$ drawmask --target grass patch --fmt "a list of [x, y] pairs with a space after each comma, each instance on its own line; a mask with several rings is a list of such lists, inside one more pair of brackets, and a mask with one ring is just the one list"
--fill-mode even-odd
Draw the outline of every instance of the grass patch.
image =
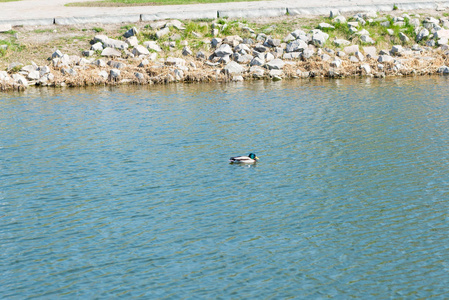
[[105, 31], [104, 30], [104, 29], [100, 27], [95, 27], [91, 29], [96, 32], [97, 32], [97, 33]]
[[170, 5], [198, 4], [207, 3], [219, 3], [238, 2], [257, 1], [261, 0], [150, 0], [152, 1], [146, 0], [105, 0], [103, 1], [76, 2], [74, 2], [65, 4], [65, 6], [88, 7], [112, 7], [135, 6], [147, 6]]

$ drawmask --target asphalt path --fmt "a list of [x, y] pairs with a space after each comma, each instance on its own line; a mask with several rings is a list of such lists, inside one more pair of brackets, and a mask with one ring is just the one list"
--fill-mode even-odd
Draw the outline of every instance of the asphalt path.
[[[326, 0], [286, 0], [243, 2], [178, 5], [155, 6], [113, 7], [69, 7], [64, 5], [71, 2], [90, 1], [88, 0], [21, 0], [23, 1], [5, 2], [0, 2], [0, 22], [4, 23], [10, 20], [30, 20], [50, 18], [60, 18], [102, 16], [135, 15], [165, 13], [191, 13], [214, 10], [216, 11], [225, 10], [248, 11], [262, 9], [291, 8], [301, 8], [318, 7], [322, 8], [331, 7], [351, 7], [375, 5], [388, 5], [385, 7], [391, 7], [399, 1], [383, 0], [336, 0], [332, 1]], [[398, 3], [413, 5], [442, 3], [449, 7], [449, 1], [434, 1], [409, 0]]]

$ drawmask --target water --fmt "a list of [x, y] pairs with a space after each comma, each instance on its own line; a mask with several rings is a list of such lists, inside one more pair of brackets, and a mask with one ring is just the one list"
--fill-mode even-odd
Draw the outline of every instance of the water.
[[[0, 248], [0, 299], [107, 298], [213, 299], [348, 298], [380, 299], [393, 298], [447, 298], [449, 294], [449, 218], [449, 122], [448, 77], [433, 77], [416, 79], [300, 81], [221, 85], [171, 85], [167, 86], [53, 90], [30, 90], [23, 94], [3, 94], [0, 103]], [[229, 156], [244, 155], [255, 151], [261, 162], [253, 166], [229, 165]]]

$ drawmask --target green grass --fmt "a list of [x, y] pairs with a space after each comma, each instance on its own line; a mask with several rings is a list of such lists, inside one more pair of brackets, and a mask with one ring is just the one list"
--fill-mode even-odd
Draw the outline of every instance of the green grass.
[[0, 0], [0, 4], [2, 2], [8, 2], [19, 1], [21, 0]]
[[166, 5], [178, 5], [191, 4], [214, 3], [219, 3], [256, 1], [261, 1], [259, 0], [104, 0], [102, 1], [75, 2], [66, 4], [65, 6], [70, 6], [93, 7], [105, 7], [136, 6], [143, 6]]

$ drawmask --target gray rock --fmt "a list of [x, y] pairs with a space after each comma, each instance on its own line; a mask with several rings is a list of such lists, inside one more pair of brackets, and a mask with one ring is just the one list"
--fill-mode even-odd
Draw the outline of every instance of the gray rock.
[[335, 38], [334, 43], [337, 47], [350, 45], [350, 42], [348, 40], [342, 39], [336, 39]]
[[176, 33], [174, 34], [169, 37], [169, 40], [174, 41], [180, 40], [182, 38], [180, 34]]
[[368, 44], [374, 44], [375, 42], [370, 36], [366, 35], [361, 35], [360, 38], [361, 41]]
[[245, 44], [241, 44], [237, 45], [235, 48], [234, 46], [234, 51], [237, 52], [246, 51], [244, 52], [249, 53], [251, 51], [249, 47]]
[[184, 76], [184, 72], [183, 71], [179, 69], [176, 69], [172, 72], [174, 72], [175, 78], [178, 81], [182, 80]]
[[116, 69], [111, 69], [109, 74], [109, 78], [112, 80], [118, 80], [120, 78], [121, 72], [120, 70]]
[[377, 56], [377, 49], [373, 46], [369, 46], [371, 47], [363, 47], [363, 52], [364, 50], [365, 55], [370, 57], [373, 58], [376, 56]]
[[124, 50], [128, 48], [129, 47], [127, 43], [123, 41], [112, 39], [107, 39], [107, 40], [103, 42], [103, 47], [105, 48], [109, 47], [121, 50]]
[[236, 75], [232, 77], [232, 81], [236, 82], [240, 82], [244, 81], [243, 77], [240, 75]]
[[172, 26], [179, 30], [185, 30], [184, 24], [180, 21], [175, 19], [176, 20], [172, 20], [167, 23], [166, 26]]
[[359, 51], [356, 51], [358, 52], [354, 52], [356, 53], [354, 54], [356, 58], [360, 61], [364, 61], [365, 59], [364, 55]]
[[24, 86], [28, 86], [28, 82], [25, 77], [19, 74], [16, 73], [11, 75], [12, 78], [15, 82]]
[[378, 62], [383, 63], [388, 62], [392, 62], [394, 61], [393, 57], [392, 57], [388, 55], [380, 55], [378, 58]]
[[147, 49], [152, 50], [157, 52], [161, 52], [162, 50], [160, 46], [158, 45], [156, 41], [145, 41], [143, 44]]
[[231, 59], [230, 55], [226, 55], [224, 56], [219, 58], [219, 62], [223, 64], [228, 64], [231, 60]]
[[292, 41], [296, 39], [292, 34], [289, 34], [282, 40], [287, 43]]
[[254, 57], [251, 55], [247, 54], [245, 55], [238, 55], [235, 59], [235, 61], [242, 64], [246, 64], [251, 62]]
[[284, 60], [290, 60], [297, 59], [301, 57], [301, 53], [299, 52], [292, 52], [290, 53], [286, 53], [282, 56]]
[[401, 32], [400, 31], [399, 36], [400, 40], [405, 43], [409, 41], [410, 40], [408, 36]]
[[181, 66], [185, 66], [186, 62], [184, 59], [173, 57], [168, 57], [165, 62], [166, 65]]
[[91, 63], [99, 67], [106, 67], [106, 63], [105, 61], [101, 59], [98, 59], [93, 62]]
[[235, 61], [231, 61], [223, 68], [223, 72], [228, 75], [232, 75], [239, 74], [243, 73], [245, 70], [245, 68], [236, 62]]
[[269, 62], [275, 59], [274, 55], [268, 52], [268, 53], [265, 54], [264, 58], [266, 62]]
[[196, 58], [200, 60], [204, 60], [206, 59], [206, 55], [201, 51], [198, 51], [196, 57]]
[[437, 72], [441, 74], [449, 74], [449, 67], [445, 66], [440, 66], [442, 67], [439, 67]]
[[156, 34], [157, 38], [159, 39], [166, 35], [170, 32], [169, 27], [166, 27], [162, 29], [157, 31]]
[[151, 53], [148, 50], [148, 49], [141, 45], [137, 45], [139, 46], [134, 47], [132, 51], [133, 55], [136, 56], [144, 55], [148, 55]]
[[435, 47], [436, 43], [435, 40], [429, 40], [426, 42], [426, 46], [431, 47]]
[[214, 54], [218, 57], [222, 57], [231, 55], [233, 52], [231, 48], [228, 44], [222, 44], [218, 49], [214, 51]]
[[110, 60], [112, 61], [108, 61], [107, 66], [108, 64], [111, 68], [120, 69], [125, 68], [126, 66], [125, 64], [121, 62], [114, 61]]
[[60, 50], [56, 50], [52, 55], [51, 58], [59, 58], [63, 56], [62, 52]]
[[354, 53], [359, 51], [359, 49], [358, 45], [350, 45], [352, 46], [348, 46], [343, 49], [344, 52], [349, 55], [350, 54], [354, 54]]
[[273, 78], [274, 77], [278, 77], [282, 78], [284, 75], [283, 71], [282, 70], [272, 69], [274, 70], [270, 70], [268, 74], [269, 76]]
[[41, 76], [40, 77], [40, 72], [36, 70], [32, 70], [34, 71], [29, 72], [27, 76], [28, 79], [31, 80], [38, 80]]
[[62, 68], [61, 71], [62, 74], [65, 75], [72, 76], [76, 76], [77, 74], [76, 70], [72, 68]]
[[324, 61], [328, 61], [332, 58], [327, 54], [322, 54], [321, 56], [321, 60]]
[[259, 45], [255, 45], [254, 48], [256, 51], [262, 53], [262, 52], [266, 52], [268, 50], [267, 47], [263, 46], [265, 45], [257, 44]]
[[369, 64], [362, 64], [360, 67], [362, 71], [362, 73], [367, 74], [365, 75], [371, 74], [371, 68]]
[[291, 31], [291, 35], [295, 37], [297, 39], [301, 36], [306, 36], [306, 33], [302, 30], [298, 29], [296, 30], [292, 32]]
[[39, 68], [37, 66], [33, 65], [28, 65], [23, 67], [22, 67], [20, 71], [23, 72], [30, 72], [35, 71]]
[[381, 22], [380, 25], [384, 27], [390, 27], [391, 24], [390, 21], [383, 21], [385, 22]]
[[339, 15], [341, 16], [338, 16], [332, 21], [337, 24], [340, 23], [342, 24], [347, 23], [347, 19], [343, 16]]
[[128, 38], [132, 36], [134, 36], [138, 34], [138, 31], [136, 27], [134, 27], [130, 29], [126, 32], [125, 33], [123, 36], [126, 38]]
[[95, 43], [99, 42], [103, 44], [104, 43], [109, 39], [106, 35], [96, 35], [93, 40], [94, 44]]
[[340, 15], [340, 11], [337, 9], [332, 9], [331, 11], [330, 9], [330, 13], [329, 17], [331, 18], [334, 18]]
[[109, 76], [107, 71], [103, 70], [101, 71], [100, 71], [98, 75], [104, 79], [107, 79]]
[[98, 43], [93, 44], [90, 49], [94, 51], [101, 51], [105, 48], [103, 48], [103, 44], [100, 42], [96, 42]]
[[349, 61], [355, 63], [359, 62], [359, 60], [354, 56], [350, 56], [349, 59]]
[[403, 50], [403, 47], [400, 45], [393, 45], [391, 50], [390, 53], [394, 55], [400, 54]]
[[82, 55], [88, 57], [93, 56], [95, 52], [92, 50], [86, 50], [82, 52]]
[[285, 62], [280, 59], [275, 59], [267, 63], [267, 67], [269, 70], [273, 70], [273, 69], [277, 70], [281, 70], [284, 67], [285, 63]]
[[47, 66], [43, 66], [39, 68], [39, 73], [40, 77], [41, 77], [49, 73], [50, 73], [51, 69], [50, 71], [50, 67]]
[[263, 66], [265, 63], [264, 59], [257, 57], [255, 57], [255, 58], [251, 60], [250, 65], [251, 66]]
[[308, 48], [306, 49], [302, 52], [301, 57], [304, 60], [306, 60], [312, 57], [315, 53], [316, 52], [312, 49]]
[[287, 53], [294, 52], [302, 51], [307, 48], [307, 44], [304, 41], [300, 40], [295, 40], [293, 41], [287, 45], [286, 50]]
[[139, 68], [143, 68], [148, 65], [149, 65], [149, 60], [145, 59], [143, 59], [138, 66]]
[[139, 72], [135, 72], [134, 74], [136, 78], [140, 81], [146, 80], [145, 79], [145, 78], [144, 74]]
[[266, 37], [268, 38], [266, 39], [264, 45], [267, 45], [269, 47], [278, 47], [281, 43], [279, 39], [274, 39], [270, 37]]
[[107, 47], [102, 51], [101, 56], [114, 57], [120, 57], [121, 55], [121, 51], [118, 50], [110, 47]]
[[220, 38], [213, 38], [211, 41], [211, 46], [214, 48], [218, 47], [222, 42], [223, 40]]
[[136, 36], [132, 36], [128, 38], [124, 41], [131, 47], [136, 47], [138, 44], [139, 43], [137, 38]]
[[327, 23], [323, 22], [321, 23], [317, 26], [321, 29], [335, 29], [335, 27]]
[[336, 58], [329, 64], [333, 67], [338, 68], [342, 65], [342, 60], [338, 58]]
[[185, 46], [182, 51], [182, 54], [185, 56], [189, 56], [193, 55], [193, 52], [191, 50], [188, 46]]
[[316, 46], [323, 47], [324, 45], [324, 44], [329, 37], [329, 35], [319, 30], [314, 30], [313, 32], [312, 39], [312, 43]]
[[424, 29], [421, 29], [417, 35], [416, 40], [418, 42], [422, 40], [424, 38], [430, 35], [430, 33], [426, 28], [422, 28]]

